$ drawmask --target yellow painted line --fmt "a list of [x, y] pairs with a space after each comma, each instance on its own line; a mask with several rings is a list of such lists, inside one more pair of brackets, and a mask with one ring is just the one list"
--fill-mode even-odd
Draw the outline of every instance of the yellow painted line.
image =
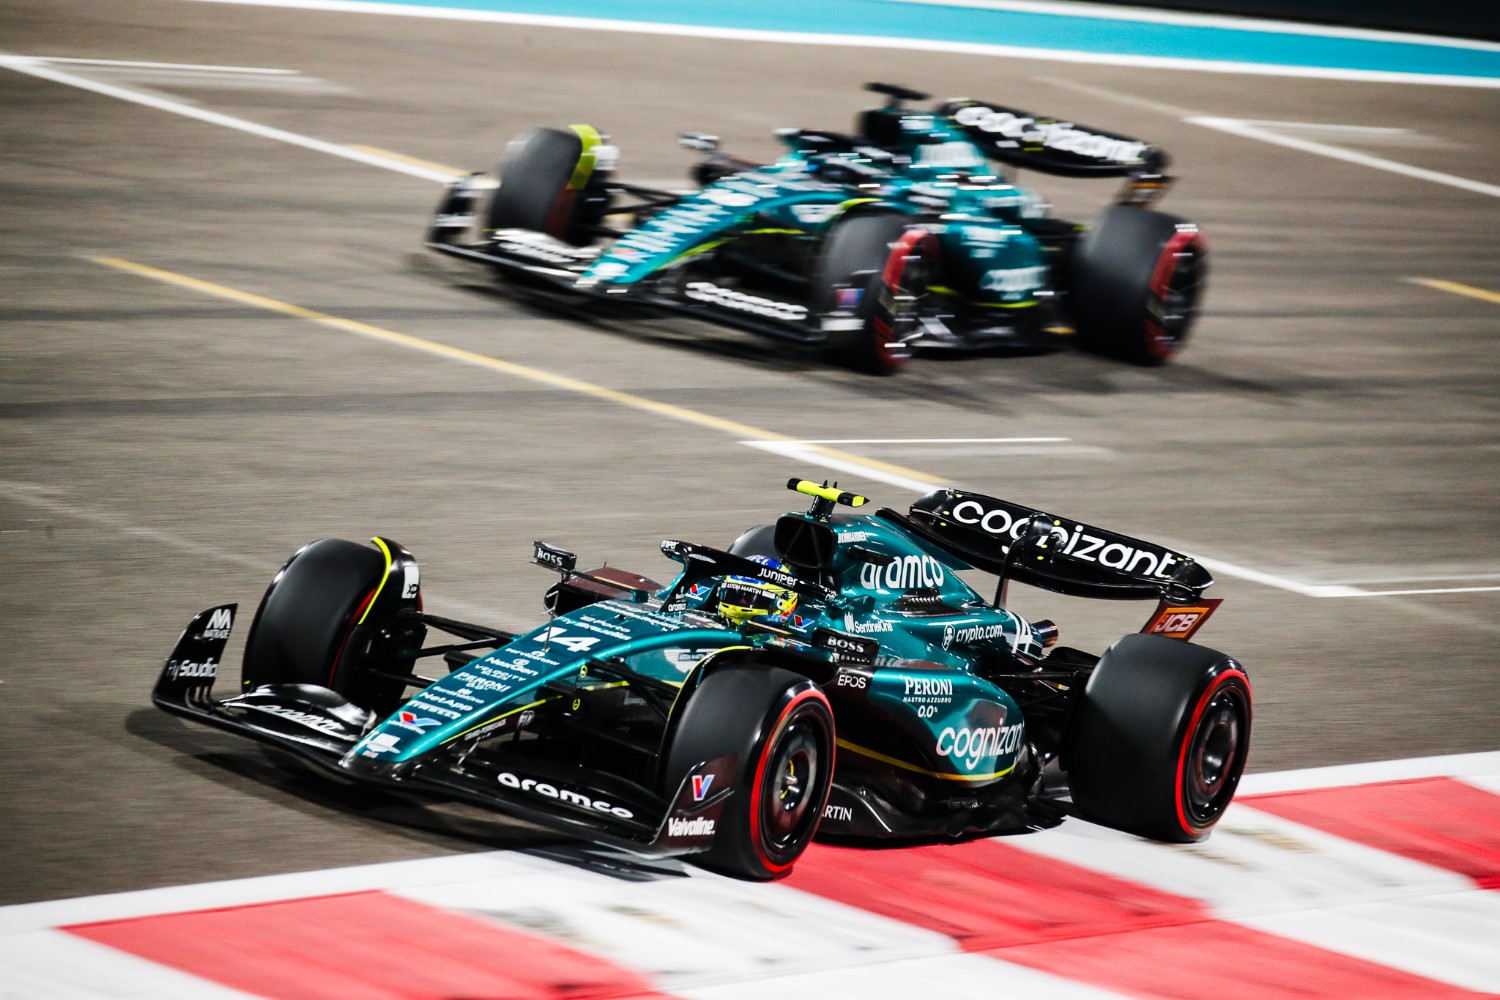
[[359, 152], [384, 158], [437, 172], [445, 172], [451, 174], [455, 179], [465, 176], [470, 172], [445, 165], [413, 157], [378, 147], [350, 144], [346, 148]]
[[1478, 299], [1494, 304], [1500, 305], [1500, 293], [1493, 292], [1455, 282], [1437, 279], [1417, 278], [1411, 278], [1410, 281], [1433, 289]]
[[[139, 276], [271, 312], [312, 322], [326, 327], [486, 369], [697, 426], [714, 429], [739, 439], [750, 438], [766, 441], [793, 442], [796, 438], [764, 429], [535, 368], [337, 316], [211, 282], [119, 258], [95, 257], [94, 262]], [[826, 456], [936, 484], [944, 481], [937, 477], [821, 446], [810, 446]]]
[[924, 775], [944, 780], [957, 781], [985, 781], [997, 779], [1011, 773], [1016, 765], [997, 772], [975, 775], [962, 775], [938, 772], [926, 769], [897, 758], [892, 757], [842, 739], [835, 739], [838, 748], [903, 769]]

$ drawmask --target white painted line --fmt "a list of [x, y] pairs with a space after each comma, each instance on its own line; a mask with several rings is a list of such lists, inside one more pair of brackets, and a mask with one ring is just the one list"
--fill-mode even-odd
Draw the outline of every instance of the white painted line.
[[[101, 511], [88, 509], [56, 498], [56, 490], [34, 483], [0, 480], [0, 496], [19, 503], [113, 530], [123, 535], [200, 557], [253, 570], [268, 576], [275, 571], [275, 563], [208, 545], [177, 535], [131, 523], [123, 518]], [[491, 609], [446, 596], [427, 595], [429, 606], [446, 609], [479, 620], [495, 622], [502, 627], [524, 631], [534, 627], [535, 623], [519, 622], [509, 616], [503, 616]], [[17, 533], [39, 532], [42, 528], [32, 528]], [[210, 596], [205, 598], [205, 605], [217, 599]]]
[[1390, 575], [1371, 577], [1350, 578], [1331, 582], [1355, 585], [1418, 583], [1463, 580], [1500, 580], [1500, 572], [1471, 572], [1469, 573], [1434, 573], [1422, 575]]
[[50, 67], [47, 60], [22, 56], [0, 56], [0, 67], [110, 97], [326, 154], [431, 181], [446, 182], [457, 178], [457, 174], [441, 172], [382, 156], [360, 151], [341, 145], [262, 125], [243, 119], [202, 109], [189, 104], [93, 80]]
[[1165, 57], [1135, 56], [1057, 49], [874, 36], [726, 28], [502, 12], [438, 8], [344, 0], [198, 0], [210, 2], [397, 16], [685, 37], [708, 38], [774, 43], [942, 52], [1075, 63], [1272, 76], [1500, 89], [1500, 78], [1279, 65]]
[[1384, 597], [1457, 593], [1471, 593], [1500, 591], [1500, 586], [1487, 586], [1483, 587], [1463, 587], [1394, 590], [1388, 591], [1363, 591], [1345, 596], [1374, 597]]
[[1320, 598], [1365, 596], [1365, 592], [1350, 586], [1323, 584], [1310, 584], [1264, 572], [1213, 558], [1195, 556], [1196, 561], [1212, 573], [1227, 575], [1306, 596]]
[[435, 858], [186, 885], [0, 907], [0, 937], [82, 923], [127, 919], [312, 897], [512, 876], [526, 872], [522, 855], [497, 851]]
[[[970, 998], [1024, 998], [1028, 1000], [1126, 1000], [1125, 995], [1005, 961], [1003, 949], [987, 954], [946, 954], [891, 961], [863, 959], [845, 967], [784, 975], [778, 969], [770, 979], [764, 971], [753, 977], [740, 977], [737, 981], [674, 989], [670, 992], [687, 1000], [763, 1000], [770, 995], [780, 1000], [826, 1000], [831, 997], [860, 997], [875, 1000], [915, 997]], [[807, 930], [813, 940], [828, 934], [828, 925]], [[797, 891], [777, 886], [772, 890]]]
[[851, 456], [829, 453], [818, 445], [799, 441], [745, 440], [741, 444], [790, 459], [797, 462], [816, 465], [836, 471], [860, 476], [923, 494], [947, 482], [940, 480], [918, 480], [883, 467], [880, 463], [866, 463]]
[[1475, 753], [1392, 760], [1246, 775], [1242, 780], [1237, 793], [1240, 799], [1249, 796], [1337, 787], [1344, 787], [1437, 777], [1467, 778], [1500, 775], [1500, 752]]
[[40, 63], [53, 64], [88, 65], [106, 67], [180, 70], [203, 72], [220, 72], [230, 74], [299, 75], [297, 70], [274, 68], [232, 66], [204, 64], [188, 64], [142, 61], [113, 60], [89, 58], [52, 57], [24, 57]]
[[855, 444], [942, 444], [965, 443], [1053, 443], [1070, 442], [1072, 438], [1062, 437], [1014, 437], [1012, 438], [957, 438], [845, 439], [805, 439], [794, 443], [805, 444], [828, 444], [832, 445]]
[[1343, 149], [1337, 147], [1279, 134], [1264, 127], [1284, 124], [1288, 128], [1309, 127], [1307, 123], [1282, 123], [1196, 116], [1185, 119], [1189, 123], [1232, 134], [1342, 161], [1494, 197], [1500, 197], [1500, 186], [1485, 183]]

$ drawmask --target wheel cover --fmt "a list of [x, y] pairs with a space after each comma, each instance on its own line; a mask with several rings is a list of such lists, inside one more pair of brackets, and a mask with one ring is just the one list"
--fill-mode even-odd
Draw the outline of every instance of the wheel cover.
[[1201, 235], [1195, 227], [1184, 226], [1168, 240], [1159, 257], [1150, 281], [1151, 299], [1146, 327], [1148, 352], [1157, 359], [1165, 360], [1180, 350], [1196, 320], [1206, 272], [1206, 249]]
[[810, 837], [819, 818], [818, 812], [827, 780], [828, 765], [825, 728], [809, 713], [803, 713], [790, 720], [769, 752], [769, 759], [764, 773], [758, 825], [766, 854], [774, 859], [797, 853]]
[[936, 239], [925, 230], [914, 229], [906, 231], [893, 246], [881, 275], [879, 289], [882, 300], [871, 323], [871, 328], [876, 356], [882, 365], [893, 370], [906, 364], [914, 354], [910, 343], [920, 332], [921, 309], [935, 265]]
[[1246, 746], [1248, 707], [1244, 694], [1238, 687], [1223, 685], [1215, 692], [1201, 712], [1184, 748], [1180, 796], [1185, 818], [1192, 827], [1201, 830], [1213, 824], [1222, 813], [1232, 797], [1244, 765]]

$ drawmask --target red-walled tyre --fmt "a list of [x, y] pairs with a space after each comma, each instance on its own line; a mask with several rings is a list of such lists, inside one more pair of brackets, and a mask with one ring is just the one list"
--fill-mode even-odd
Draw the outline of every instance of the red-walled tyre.
[[1096, 352], [1147, 365], [1160, 365], [1182, 350], [1195, 323], [1207, 276], [1207, 245], [1197, 226], [1177, 217], [1152, 210], [1115, 205], [1104, 212], [1080, 242], [1073, 260], [1069, 304], [1081, 345]]
[[1252, 711], [1251, 688], [1244, 668], [1232, 658], [1208, 648], [1159, 636], [1136, 634], [1123, 637], [1105, 652], [1092, 674], [1078, 704], [1064, 760], [1076, 810], [1087, 819], [1137, 835], [1167, 842], [1193, 842], [1207, 837], [1232, 799], [1248, 757]]
[[819, 687], [802, 676], [750, 661], [711, 672], [692, 694], [674, 733], [663, 786], [674, 790], [695, 764], [732, 752], [739, 755], [732, 793], [720, 817], [713, 846], [693, 861], [726, 874], [755, 881], [785, 877], [814, 837], [831, 789], [835, 748], [834, 720], [829, 703]]
[[826, 329], [828, 355], [838, 364], [871, 374], [890, 375], [900, 371], [912, 357], [911, 340], [916, 331], [923, 301], [938, 264], [936, 238], [924, 230], [912, 227], [912, 217], [891, 212], [871, 212], [854, 215], [837, 223], [820, 254], [814, 290], [816, 311], [824, 315], [836, 311], [845, 314], [834, 319], [840, 328]]

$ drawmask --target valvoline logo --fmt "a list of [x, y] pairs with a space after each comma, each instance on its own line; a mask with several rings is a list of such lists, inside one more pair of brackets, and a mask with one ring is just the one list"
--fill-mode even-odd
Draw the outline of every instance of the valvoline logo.
[[439, 721], [435, 719], [425, 718], [419, 717], [410, 712], [404, 710], [397, 713], [397, 718], [403, 723], [420, 731], [424, 731], [429, 726], [434, 726], [439, 725]]
[[710, 774], [706, 775], [694, 774], [692, 778], [693, 797], [695, 801], [702, 801], [706, 796], [713, 781], [714, 775]]

